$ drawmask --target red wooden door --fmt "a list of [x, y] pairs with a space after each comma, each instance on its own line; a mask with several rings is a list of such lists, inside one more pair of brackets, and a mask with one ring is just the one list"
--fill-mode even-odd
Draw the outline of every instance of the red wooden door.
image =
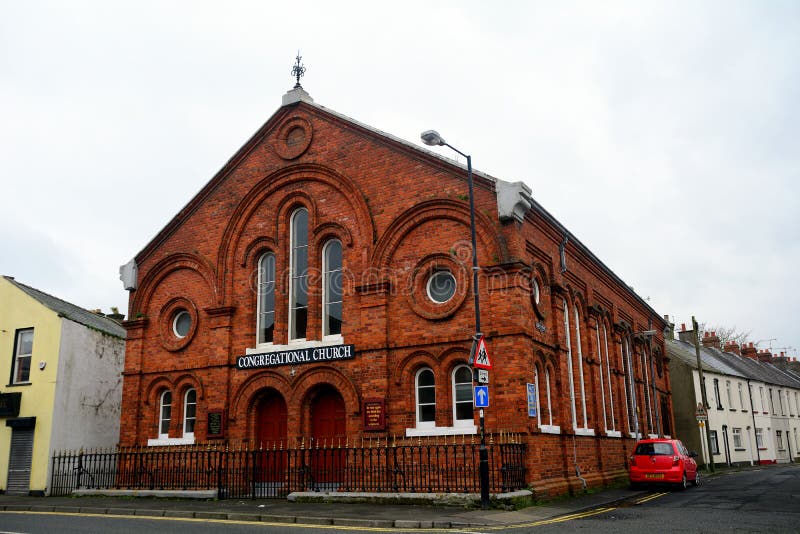
[[346, 439], [345, 408], [344, 402], [340, 394], [334, 390], [326, 390], [317, 395], [312, 402], [311, 409], [311, 429], [313, 440], [313, 475], [316, 482], [328, 483], [341, 481], [343, 477], [344, 458], [345, 452], [338, 446], [344, 446]]
[[258, 403], [257, 422], [257, 440], [256, 447], [264, 451], [258, 455], [257, 478], [260, 482], [272, 481], [280, 481], [285, 480], [287, 439], [287, 409], [286, 404], [281, 395], [275, 392], [270, 392]]

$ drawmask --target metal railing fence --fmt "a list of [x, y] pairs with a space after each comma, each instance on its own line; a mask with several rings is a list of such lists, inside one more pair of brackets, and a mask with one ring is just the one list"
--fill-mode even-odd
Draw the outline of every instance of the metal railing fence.
[[[99, 450], [61, 451], [53, 455], [50, 495], [67, 495], [78, 489], [184, 490], [218, 490], [218, 498], [285, 498], [289, 493], [301, 491], [476, 493], [480, 491], [479, 470], [479, 444], [460, 436], [447, 438], [362, 439], [359, 444], [301, 441], [290, 448], [280, 442], [254, 448], [250, 443], [200, 444], [181, 446], [140, 447]], [[490, 492], [499, 493], [526, 488], [525, 466], [526, 446], [518, 434], [487, 435], [490, 471]]]

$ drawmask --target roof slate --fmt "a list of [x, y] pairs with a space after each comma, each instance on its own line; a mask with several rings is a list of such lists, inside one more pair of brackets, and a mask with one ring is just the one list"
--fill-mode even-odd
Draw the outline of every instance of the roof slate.
[[126, 335], [126, 330], [119, 324], [112, 320], [82, 308], [34, 288], [21, 283], [12, 278], [4, 275], [3, 278], [48, 308], [60, 315], [80, 324], [103, 332], [118, 338], [125, 339]]

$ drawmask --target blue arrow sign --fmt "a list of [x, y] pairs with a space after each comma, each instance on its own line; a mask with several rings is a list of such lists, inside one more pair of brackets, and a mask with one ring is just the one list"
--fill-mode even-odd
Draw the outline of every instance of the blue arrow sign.
[[475, 386], [474, 397], [474, 406], [480, 408], [484, 408], [489, 406], [489, 395], [488, 386], [484, 385], [482, 386]]

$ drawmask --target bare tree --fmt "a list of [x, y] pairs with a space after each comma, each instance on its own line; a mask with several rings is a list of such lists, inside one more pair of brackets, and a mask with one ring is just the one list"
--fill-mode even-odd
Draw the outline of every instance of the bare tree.
[[735, 325], [730, 327], [720, 325], [718, 326], [709, 326], [705, 323], [700, 323], [698, 329], [698, 333], [701, 339], [705, 336], [705, 332], [714, 332], [720, 341], [720, 345], [724, 348], [725, 344], [729, 342], [736, 342], [740, 347], [751, 340], [750, 339], [751, 331], [740, 331]]

